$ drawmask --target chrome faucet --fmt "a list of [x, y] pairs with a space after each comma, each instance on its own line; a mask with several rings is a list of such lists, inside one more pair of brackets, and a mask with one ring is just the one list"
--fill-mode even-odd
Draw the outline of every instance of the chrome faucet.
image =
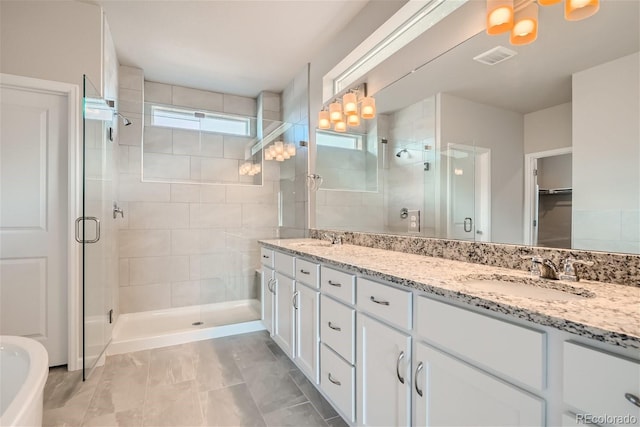
[[587, 261], [577, 260], [572, 258], [568, 258], [564, 260], [563, 267], [563, 272], [560, 276], [560, 280], [577, 281], [581, 280], [575, 266], [578, 265], [590, 266], [594, 265], [594, 261]]
[[342, 243], [342, 236], [330, 233], [324, 233], [323, 236], [326, 239], [330, 241], [332, 245], [341, 245]]
[[540, 278], [556, 280], [560, 279], [559, 278], [559, 270], [557, 266], [549, 259], [539, 256], [521, 256], [522, 258], [527, 259], [531, 259], [532, 264], [530, 270], [531, 274]]

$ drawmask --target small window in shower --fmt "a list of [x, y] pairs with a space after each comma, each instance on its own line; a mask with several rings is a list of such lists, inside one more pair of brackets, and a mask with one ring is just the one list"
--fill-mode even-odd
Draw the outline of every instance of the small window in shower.
[[362, 150], [363, 146], [363, 139], [361, 135], [347, 134], [340, 134], [329, 132], [317, 131], [316, 136], [316, 144], [319, 146], [331, 147], [355, 150]]
[[204, 113], [192, 110], [188, 110], [157, 106], [151, 106], [151, 125], [156, 126], [220, 133], [239, 136], [251, 136], [251, 123], [250, 118], [211, 113], [209, 112]]

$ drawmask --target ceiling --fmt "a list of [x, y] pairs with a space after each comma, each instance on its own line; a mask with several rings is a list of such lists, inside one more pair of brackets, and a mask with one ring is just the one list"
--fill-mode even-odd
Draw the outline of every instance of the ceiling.
[[281, 92], [303, 66], [316, 56], [360, 11], [369, 0], [291, 0], [260, 0], [256, 1], [240, 0], [182, 0], [164, 1], [138, 0], [132, 1], [94, 0], [103, 7], [112, 34], [120, 64], [142, 68], [147, 80], [252, 97], [264, 90]]
[[[571, 74], [640, 50], [640, 1], [613, 1], [601, 3], [600, 12], [584, 21], [570, 22], [564, 20], [562, 3], [548, 7], [540, 7], [538, 39], [530, 45], [520, 46], [510, 46], [507, 35], [489, 36], [482, 32], [413, 72], [383, 89], [376, 94], [377, 106], [380, 112], [393, 112], [440, 92], [447, 92], [466, 99], [522, 113], [527, 113], [571, 101]], [[484, 65], [473, 60], [474, 56], [501, 45], [519, 53], [515, 57], [493, 66]]]

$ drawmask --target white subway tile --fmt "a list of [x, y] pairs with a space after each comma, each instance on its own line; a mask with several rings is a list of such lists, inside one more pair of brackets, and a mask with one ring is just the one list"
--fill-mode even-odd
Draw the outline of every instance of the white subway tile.
[[224, 153], [224, 139], [223, 135], [205, 132], [201, 133], [201, 148], [200, 155], [207, 157], [213, 157], [222, 158]]
[[143, 70], [139, 68], [127, 66], [120, 66], [118, 72], [118, 82], [119, 88], [124, 88], [128, 89], [141, 90], [143, 89], [144, 80]]
[[[141, 89], [129, 89], [120, 87], [118, 91], [119, 102], [127, 101], [128, 102], [140, 104], [143, 102], [143, 93]], [[139, 113], [140, 111], [137, 110], [129, 112], [135, 113]], [[119, 109], [121, 112], [126, 110]]]
[[172, 105], [181, 106], [205, 109], [205, 110], [221, 112], [223, 111], [223, 94], [178, 86], [172, 86]]
[[149, 256], [162, 256], [169, 255], [170, 247], [170, 230], [119, 230], [119, 254], [120, 258], [142, 257]]
[[201, 150], [200, 135], [200, 131], [173, 129], [173, 154], [182, 154], [196, 156], [200, 155]]
[[137, 174], [120, 174], [119, 187], [119, 200], [126, 201], [170, 201], [170, 184], [162, 183], [141, 182], [140, 175], [139, 173]]
[[189, 202], [193, 203], [200, 202], [200, 185], [196, 184], [171, 184], [171, 202]]
[[275, 205], [277, 202], [277, 194], [274, 190], [274, 183], [270, 181], [265, 181], [263, 186], [226, 186], [227, 193], [226, 198], [227, 203], [259, 204], [266, 204]]
[[223, 95], [224, 112], [228, 113], [255, 117], [257, 111], [256, 100], [253, 98], [246, 97], [227, 94]]
[[119, 259], [119, 286], [128, 286], [129, 284], [129, 261], [128, 257], [123, 259]]
[[170, 85], [155, 82], [145, 81], [144, 84], [144, 98], [145, 102], [153, 102], [163, 104], [171, 104], [172, 100], [172, 86]]
[[278, 227], [278, 210], [276, 204], [265, 209], [256, 209], [255, 205], [244, 204], [242, 207], [242, 227]]
[[239, 179], [239, 164], [238, 160], [228, 159], [206, 158], [200, 158], [200, 177], [204, 182], [227, 183], [237, 183]]
[[173, 132], [170, 128], [166, 128], [154, 126], [144, 126], [144, 138], [143, 140], [145, 153], [172, 153], [173, 145], [172, 136]]
[[226, 197], [226, 185], [217, 185], [205, 184], [201, 186], [201, 203], [208, 203], [221, 204], [225, 203]]
[[190, 177], [190, 157], [166, 154], [152, 153], [145, 153], [143, 167], [143, 171], [145, 179], [169, 179], [188, 180]]
[[118, 142], [120, 145], [141, 146], [142, 140], [143, 122], [141, 114], [131, 113], [123, 113], [127, 118], [131, 120], [131, 125], [125, 126], [119, 121], [118, 128]]
[[250, 154], [250, 148], [253, 142], [251, 138], [235, 136], [224, 136], [224, 158], [228, 159], [232, 159], [245, 160]]
[[200, 288], [201, 304], [216, 303], [223, 302], [227, 301], [226, 292], [226, 284], [224, 279], [218, 278], [211, 279], [200, 279]]
[[131, 286], [157, 283], [167, 281], [171, 282], [189, 280], [189, 258], [186, 256], [167, 256], [165, 257], [154, 257], [130, 258], [129, 263], [129, 280]]
[[185, 228], [189, 228], [189, 205], [185, 203], [142, 202], [129, 202], [129, 209], [130, 213], [129, 226], [130, 229], [162, 229]]
[[187, 281], [171, 283], [171, 307], [180, 307], [201, 304], [200, 292], [200, 281]]
[[241, 225], [241, 220], [242, 210], [240, 204], [190, 204], [190, 224], [192, 228], [215, 228], [238, 227]]
[[166, 283], [158, 284], [138, 286], [132, 286], [120, 288], [120, 313], [129, 313], [147, 311], [153, 310], [166, 309], [171, 307], [171, 289], [170, 284]]

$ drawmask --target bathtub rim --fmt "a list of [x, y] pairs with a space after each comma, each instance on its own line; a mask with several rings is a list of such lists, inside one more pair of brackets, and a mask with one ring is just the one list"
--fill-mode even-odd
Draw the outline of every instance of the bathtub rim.
[[[43, 345], [35, 339], [17, 336], [0, 335], [0, 346], [9, 345], [21, 348], [26, 351], [29, 358], [29, 367], [27, 375], [22, 385], [17, 393], [9, 404], [4, 413], [0, 414], [0, 425], [5, 426], [14, 425], [24, 418], [30, 408], [31, 403], [42, 395], [48, 374], [48, 355], [47, 351]], [[42, 411], [42, 402], [39, 402], [40, 411]], [[16, 402], [22, 402], [22, 405], [16, 405]]]

